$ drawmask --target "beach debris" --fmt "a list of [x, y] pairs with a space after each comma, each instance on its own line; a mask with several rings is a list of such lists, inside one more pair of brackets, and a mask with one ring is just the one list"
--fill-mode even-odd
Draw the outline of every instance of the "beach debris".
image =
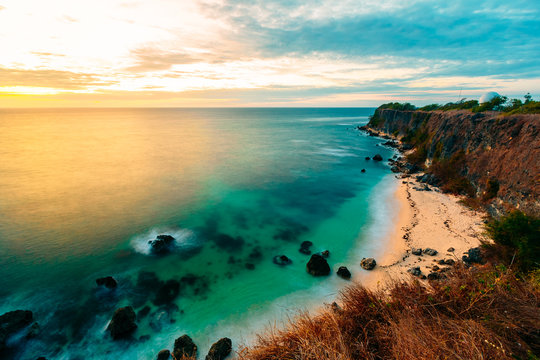
[[374, 258], [363, 258], [360, 263], [361, 267], [366, 270], [371, 270], [376, 267], [376, 262]]
[[303, 241], [300, 246], [299, 252], [300, 252], [306, 255], [310, 255], [311, 253], [310, 247], [314, 244], [310, 241]]
[[425, 248], [423, 251], [423, 253], [428, 255], [433, 256], [437, 255], [438, 251], [434, 249], [429, 248]]
[[483, 262], [483, 258], [479, 247], [475, 247], [468, 250], [462, 258], [463, 262], [468, 263], [466, 264], [477, 263], [481, 263]]
[[373, 156], [373, 160], [376, 161], [382, 161], [383, 159], [381, 155], [379, 154], [375, 154], [377, 155]]
[[453, 252], [456, 250], [452, 247], [451, 247], [447, 249], [447, 252]]
[[208, 360], [222, 360], [226, 358], [231, 352], [232, 348], [232, 340], [226, 337], [222, 338], [213, 344], [210, 349], [208, 354], [205, 359]]
[[413, 248], [412, 247], [411, 252], [414, 255], [421, 256], [422, 254], [422, 249], [420, 248]]
[[292, 260], [285, 255], [275, 255], [273, 259], [273, 263], [278, 265], [283, 266], [292, 264]]
[[131, 306], [127, 306], [125, 307], [119, 308], [115, 311], [109, 324], [107, 328], [111, 335], [114, 341], [115, 340], [128, 337], [136, 330], [137, 326], [135, 322], [136, 316], [135, 312]]
[[96, 283], [98, 286], [102, 286], [108, 288], [108, 289], [112, 289], [116, 288], [118, 284], [116, 280], [111, 276], [107, 276], [105, 277], [96, 279]]
[[173, 236], [166, 234], [161, 234], [156, 237], [156, 239], [148, 241], [149, 246], [150, 244], [151, 253], [157, 255], [162, 255], [171, 252], [174, 246], [175, 240]]
[[351, 278], [351, 274], [347, 267], [344, 266], [340, 266], [337, 272], [337, 275], [344, 279], [348, 280]]
[[197, 351], [197, 347], [191, 338], [186, 334], [185, 334], [175, 340], [173, 352], [173, 357], [176, 359], [180, 359], [184, 356], [188, 357], [192, 357], [196, 356]]
[[160, 351], [157, 356], [157, 360], [169, 360], [171, 354], [169, 350], [165, 349], [164, 349]]
[[307, 272], [314, 276], [324, 276], [329, 275], [331, 271], [330, 267], [324, 257], [318, 254], [313, 254], [308, 262], [306, 266]]

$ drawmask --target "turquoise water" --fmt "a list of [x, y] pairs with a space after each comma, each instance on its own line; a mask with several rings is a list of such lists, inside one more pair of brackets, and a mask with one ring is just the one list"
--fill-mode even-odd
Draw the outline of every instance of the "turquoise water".
[[[360, 134], [354, 127], [367, 122], [373, 108], [313, 108], [309, 109], [126, 109], [0, 110], [0, 269], [0, 313], [20, 308], [32, 310], [41, 328], [40, 336], [26, 342], [14, 356], [21, 359], [43, 356], [49, 358], [150, 359], [162, 348], [171, 348], [175, 338], [185, 333], [191, 335], [203, 356], [211, 344], [224, 335], [232, 338], [236, 346], [253, 340], [252, 332], [284, 319], [297, 309], [331, 300], [346, 282], [333, 275], [328, 278], [313, 278], [304, 270], [309, 257], [298, 251], [301, 241], [313, 241], [312, 252], [330, 250], [329, 262], [334, 271], [342, 264], [358, 272], [358, 251], [366, 256], [378, 249], [376, 229], [384, 229], [391, 222], [392, 206], [387, 201], [395, 183], [385, 162], [366, 161], [364, 157], [379, 153], [388, 159], [394, 152], [379, 145], [380, 140]], [[131, 304], [138, 311], [148, 305], [151, 309], [147, 316], [138, 320], [138, 328], [132, 341], [113, 342], [104, 331], [115, 308]], [[139, 273], [152, 272], [162, 281], [180, 280], [180, 295], [167, 305], [153, 304], [157, 285], [137, 286]], [[148, 241], [160, 234], [172, 234], [176, 240], [174, 251], [166, 256], [151, 255]], [[96, 288], [95, 278], [113, 275], [120, 285], [113, 293]], [[292, 265], [281, 267], [272, 263], [273, 256], [283, 254], [293, 259]]]

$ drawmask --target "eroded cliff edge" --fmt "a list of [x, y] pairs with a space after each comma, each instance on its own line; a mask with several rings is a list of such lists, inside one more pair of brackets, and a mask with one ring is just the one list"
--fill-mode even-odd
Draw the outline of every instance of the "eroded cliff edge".
[[474, 185], [478, 197], [485, 192], [489, 180], [498, 182], [498, 192], [490, 204], [493, 211], [499, 211], [512, 206], [534, 215], [540, 215], [540, 114], [501, 115], [497, 112], [474, 113], [462, 110], [450, 111], [409, 111], [386, 109], [377, 109], [366, 127], [389, 135], [415, 147], [426, 167], [441, 159], [449, 159], [459, 153], [464, 153], [464, 167], [458, 170]]

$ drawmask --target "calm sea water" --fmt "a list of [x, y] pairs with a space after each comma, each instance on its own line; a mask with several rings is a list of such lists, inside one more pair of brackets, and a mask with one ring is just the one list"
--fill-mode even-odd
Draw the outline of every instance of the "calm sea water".
[[[21, 359], [43, 356], [50, 358], [151, 359], [163, 348], [171, 349], [175, 338], [187, 332], [197, 343], [203, 356], [211, 343], [224, 336], [232, 337], [236, 346], [250, 341], [253, 331], [285, 318], [300, 307], [332, 300], [345, 281], [334, 276], [313, 279], [304, 269], [309, 257], [298, 252], [301, 241], [313, 241], [313, 252], [331, 250], [329, 262], [334, 271], [342, 264], [358, 272], [358, 255], [367, 256], [376, 251], [382, 233], [391, 221], [392, 205], [388, 199], [395, 183], [385, 162], [366, 161], [363, 157], [381, 153], [385, 159], [393, 155], [392, 150], [379, 146], [380, 140], [360, 134], [352, 128], [367, 121], [373, 108], [313, 108], [309, 109], [124, 109], [0, 110], [0, 313], [20, 308], [32, 310], [41, 328], [40, 336], [24, 343], [14, 356]], [[113, 342], [104, 331], [115, 308], [130, 304], [138, 311], [149, 305], [151, 313], [139, 319], [134, 341]], [[181, 282], [180, 295], [167, 306], [154, 304], [157, 281], [144, 283], [137, 279], [154, 274], [161, 282], [173, 279]], [[176, 239], [176, 250], [167, 256], [152, 256], [147, 242], [159, 234], [172, 234]], [[97, 288], [95, 278], [112, 275], [119, 281], [119, 288], [112, 292]], [[280, 268], [272, 262], [274, 255], [287, 254], [294, 263]]]

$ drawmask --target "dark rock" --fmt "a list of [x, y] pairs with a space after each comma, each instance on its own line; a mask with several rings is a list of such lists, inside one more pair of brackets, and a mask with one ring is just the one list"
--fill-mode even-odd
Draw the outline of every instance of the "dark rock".
[[445, 259], [444, 262], [445, 265], [449, 265], [451, 266], [455, 264], [455, 261], [452, 259]]
[[139, 337], [139, 342], [143, 342], [143, 343], [148, 341], [152, 338], [151, 337], [150, 335], [143, 335]]
[[293, 261], [286, 256], [284, 255], [278, 255], [273, 258], [273, 263], [281, 266], [290, 265], [292, 262]]
[[391, 170], [393, 173], [397, 173], [401, 172], [400, 168], [396, 166], [392, 166], [391, 169]]
[[365, 157], [365, 160], [371, 160], [371, 158], [369, 157]]
[[324, 258], [328, 258], [330, 255], [330, 254], [329, 250], [326, 250], [322, 251], [320, 255]]
[[157, 356], [157, 360], [169, 360], [171, 355], [169, 350], [165, 349], [159, 352]]
[[340, 266], [336, 274], [344, 279], [348, 279], [347, 280], [351, 278], [351, 274], [347, 267], [343, 266]]
[[147, 316], [150, 312], [150, 310], [151, 310], [149, 306], [144, 306], [137, 314], [137, 319], [140, 320]]
[[445, 265], [445, 261], [442, 259], [441, 258], [438, 262], [439, 265]]
[[329, 275], [331, 271], [330, 267], [324, 257], [318, 254], [313, 254], [307, 264], [306, 268], [309, 273], [314, 276], [324, 276]]
[[186, 334], [185, 334], [175, 340], [174, 346], [173, 355], [175, 359], [180, 359], [184, 356], [191, 357], [196, 355], [197, 351], [197, 347], [191, 338]]
[[113, 289], [117, 287], [118, 283], [117, 282], [113, 277], [109, 276], [105, 277], [96, 279], [96, 284], [99, 286], [103, 286], [109, 289]]
[[480, 248], [476, 247], [477, 248], [472, 248], [468, 250], [462, 258], [463, 262], [470, 264], [473, 263], [483, 263], [483, 259]]
[[365, 169], [361, 169], [361, 173], [365, 173], [367, 171]]
[[227, 251], [237, 251], [241, 250], [245, 242], [243, 238], [239, 236], [235, 237], [225, 234], [217, 234], [213, 239], [216, 244], [218, 247]]
[[363, 258], [360, 263], [361, 267], [366, 270], [371, 270], [376, 266], [376, 262], [375, 259], [371, 258]]
[[422, 249], [420, 248], [413, 248], [412, 247], [411, 252], [414, 255], [421, 256], [422, 254]]
[[439, 266], [435, 265], [433, 266], [432, 267], [433, 272], [434, 271], [438, 271], [439, 270]]
[[453, 252], [456, 250], [452, 247], [451, 247], [447, 249], [447, 252]]
[[255, 269], [255, 265], [251, 263], [246, 263], [245, 266], [245, 268], [249, 270], [253, 270]]
[[40, 325], [36, 322], [34, 322], [29, 329], [27, 334], [26, 337], [27, 339], [34, 338], [38, 336], [41, 330], [41, 329]]
[[148, 242], [151, 247], [151, 253], [157, 255], [161, 255], [166, 254], [173, 250], [174, 246], [175, 238], [170, 235], [164, 235], [158, 235], [155, 240], [151, 240]]
[[311, 253], [310, 247], [314, 244], [310, 241], [305, 241], [301, 243], [299, 251], [300, 252], [306, 255], [310, 255]]
[[135, 312], [131, 306], [126, 307], [118, 308], [114, 313], [110, 323], [109, 324], [107, 329], [109, 330], [113, 339], [115, 340], [128, 337], [136, 330], [137, 326], [135, 322], [136, 316]]
[[179, 281], [171, 279], [161, 286], [157, 292], [155, 298], [152, 302], [156, 305], [163, 305], [171, 303], [179, 294], [180, 290], [180, 285]]
[[437, 280], [441, 278], [441, 274], [434, 272], [432, 272], [428, 274], [427, 277], [428, 280]]
[[438, 251], [430, 248], [427, 248], [423, 250], [423, 254], [424, 253], [428, 255], [433, 256], [437, 255]]
[[231, 339], [227, 338], [222, 338], [212, 345], [210, 349], [208, 354], [205, 359], [208, 360], [222, 360], [226, 358], [230, 353], [232, 349], [232, 343]]
[[374, 161], [382, 161], [383, 159], [381, 155], [380, 154], [376, 154], [373, 158]]
[[311, 241], [303, 241], [301, 244], [301, 248], [309, 248], [314, 245], [313, 244]]
[[6, 342], [10, 336], [17, 332], [21, 330], [32, 323], [33, 319], [33, 312], [26, 310], [17, 310], [8, 312], [0, 316], [0, 351], [4, 350], [7, 347]]
[[407, 270], [407, 271], [413, 275], [416, 276], [420, 277], [422, 274], [420, 268], [421, 267], [414, 267]]

